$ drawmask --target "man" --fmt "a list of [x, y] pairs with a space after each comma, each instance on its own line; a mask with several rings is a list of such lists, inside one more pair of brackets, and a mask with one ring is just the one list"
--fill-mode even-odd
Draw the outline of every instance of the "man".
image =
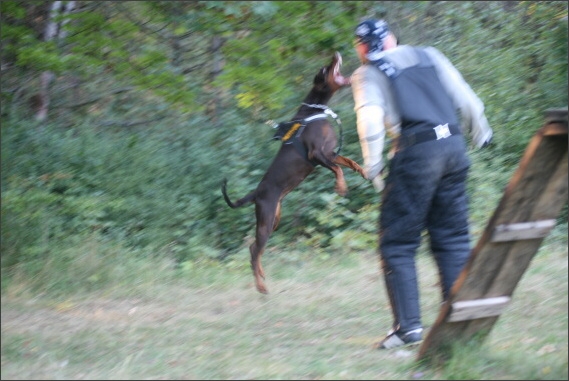
[[[440, 275], [443, 299], [448, 298], [451, 287], [464, 266], [470, 251], [466, 181], [470, 165], [465, 134], [469, 134], [474, 145], [481, 148], [491, 142], [493, 133], [484, 114], [484, 105], [445, 56], [433, 47], [398, 46], [396, 39], [385, 21], [372, 19], [361, 22], [356, 29], [356, 50], [362, 64], [353, 74], [351, 79], [357, 119], [357, 127], [367, 179], [372, 181], [378, 192], [383, 191], [380, 215], [380, 258], [388, 295], [394, 318], [392, 329], [378, 345], [381, 350], [418, 343], [423, 339], [415, 258], [423, 230], [428, 229], [431, 247]], [[389, 169], [384, 185], [382, 174], [384, 165], [383, 153], [386, 128], [394, 143], [389, 155]]]

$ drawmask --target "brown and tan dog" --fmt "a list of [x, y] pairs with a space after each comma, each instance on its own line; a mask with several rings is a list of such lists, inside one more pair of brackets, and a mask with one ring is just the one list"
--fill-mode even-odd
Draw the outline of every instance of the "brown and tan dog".
[[277, 228], [280, 220], [282, 199], [295, 188], [314, 170], [316, 165], [321, 165], [334, 173], [336, 180], [335, 191], [343, 197], [348, 192], [341, 165], [350, 168], [364, 176], [363, 169], [354, 161], [334, 152], [338, 142], [335, 132], [327, 116], [335, 114], [328, 109], [326, 105], [336, 91], [345, 86], [349, 86], [350, 82], [348, 78], [344, 78], [340, 72], [342, 57], [336, 52], [330, 64], [320, 69], [314, 79], [313, 87], [292, 119], [290, 132], [282, 137], [283, 144], [256, 189], [236, 202], [232, 202], [227, 195], [226, 188], [227, 179], [223, 180], [222, 191], [225, 200], [231, 208], [240, 207], [250, 202], [255, 202], [256, 222], [256, 233], [255, 242], [250, 246], [251, 262], [257, 290], [262, 293], [269, 293], [264, 283], [265, 274], [260, 261], [270, 234]]

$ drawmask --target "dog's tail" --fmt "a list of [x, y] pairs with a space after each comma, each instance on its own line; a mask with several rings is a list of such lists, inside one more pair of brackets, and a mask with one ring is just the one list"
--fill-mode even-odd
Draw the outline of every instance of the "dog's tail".
[[252, 202], [255, 200], [256, 193], [256, 189], [244, 197], [238, 200], [234, 203], [230, 200], [228, 196], [226, 191], [227, 179], [224, 179], [222, 185], [222, 192], [224, 199], [228, 205], [232, 208], [237, 208], [242, 206], [247, 203]]

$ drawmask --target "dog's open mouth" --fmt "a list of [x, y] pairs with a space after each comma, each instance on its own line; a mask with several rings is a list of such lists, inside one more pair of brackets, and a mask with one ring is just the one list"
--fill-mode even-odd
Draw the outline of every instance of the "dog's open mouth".
[[332, 72], [334, 79], [335, 83], [336, 83], [341, 86], [347, 86], [351, 84], [350, 79], [351, 78], [347, 78], [342, 75], [340, 70], [342, 63], [342, 57], [340, 53], [336, 52], [334, 57], [333, 68]]

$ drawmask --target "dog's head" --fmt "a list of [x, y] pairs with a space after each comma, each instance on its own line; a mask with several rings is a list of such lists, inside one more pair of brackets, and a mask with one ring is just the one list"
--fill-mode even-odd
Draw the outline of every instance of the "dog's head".
[[329, 92], [332, 94], [342, 87], [350, 85], [350, 78], [346, 78], [342, 75], [340, 70], [342, 63], [342, 57], [340, 53], [336, 52], [333, 57], [331, 63], [327, 66], [322, 67], [314, 78], [314, 87], [319, 90], [325, 92]]

